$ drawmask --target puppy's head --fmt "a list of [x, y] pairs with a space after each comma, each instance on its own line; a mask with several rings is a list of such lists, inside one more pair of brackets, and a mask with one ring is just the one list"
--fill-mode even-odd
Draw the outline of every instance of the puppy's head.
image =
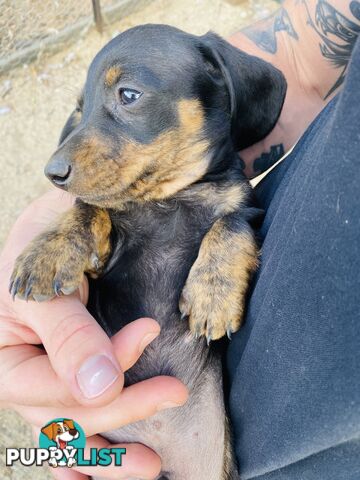
[[63, 441], [70, 441], [79, 436], [79, 433], [75, 426], [73, 421], [69, 419], [65, 419], [67, 420], [57, 422], [53, 422], [47, 425], [40, 430], [45, 435], [51, 440], [56, 442], [57, 439], [61, 439]]
[[218, 153], [225, 145], [234, 151], [248, 146], [264, 137], [273, 127], [279, 115], [285, 95], [286, 85], [281, 73], [267, 63], [240, 51], [212, 33], [198, 37], [164, 25], [145, 25], [128, 30], [115, 38], [99, 52], [91, 64], [81, 98], [75, 110], [64, 127], [58, 149], [50, 160], [45, 171], [54, 184], [69, 191], [86, 202], [105, 207], [115, 207], [126, 201], [160, 200], [168, 197], [200, 179], [224, 158]]

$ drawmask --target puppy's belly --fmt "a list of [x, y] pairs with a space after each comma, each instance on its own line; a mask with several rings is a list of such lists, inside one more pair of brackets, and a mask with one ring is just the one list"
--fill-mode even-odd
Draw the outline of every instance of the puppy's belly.
[[[136, 364], [126, 374], [126, 385], [159, 375], [171, 375], [181, 380], [189, 389], [189, 399], [183, 407], [165, 410], [148, 419], [102, 434], [113, 443], [139, 442], [153, 449], [161, 457], [163, 470], [161, 478], [172, 480], [231, 480], [236, 477], [224, 474], [225, 452], [230, 453], [229, 437], [225, 430], [226, 420], [223, 398], [221, 363], [219, 347], [215, 345], [207, 346], [204, 337], [196, 339], [190, 334], [187, 321], [181, 320], [178, 307], [179, 297], [191, 266], [195, 260], [199, 244], [206, 229], [204, 225], [188, 224], [194, 216], [184, 215], [185, 227], [180, 221], [180, 211], [175, 211], [174, 218], [167, 212], [163, 223], [156, 217], [157, 230], [143, 233], [132, 242], [128, 242], [110, 270], [102, 277], [90, 283], [90, 295], [88, 308], [109, 335], [114, 334], [125, 325], [136, 318], [149, 316], [156, 319], [161, 325], [161, 334], [147, 348]], [[148, 221], [144, 228], [143, 221], [136, 224], [136, 218], [131, 218], [132, 228], [128, 235], [148, 227]], [[120, 219], [114, 219], [114, 229], [121, 228]], [[227, 468], [233, 470], [231, 459], [227, 464]], [[204, 222], [196, 216], [198, 224]], [[169, 231], [169, 237], [163, 233]]]
[[[217, 385], [211, 381], [205, 383], [202, 387], [193, 392], [185, 406], [159, 412], [149, 419], [104, 434], [112, 443], [133, 442], [140, 442], [157, 452], [162, 461], [162, 472], [160, 476], [170, 480], [223, 480], [224, 446], [225, 429], [222, 400], [219, 396]], [[203, 373], [208, 376], [208, 371]]]
[[179, 480], [228, 480], [234, 477], [224, 476], [224, 462], [225, 452], [230, 450], [229, 439], [225, 429], [226, 422], [223, 395], [220, 356], [215, 352], [210, 351], [203, 339], [195, 339], [188, 333], [185, 322], [178, 318], [176, 322], [163, 330], [159, 337], [147, 348], [146, 353], [126, 375], [127, 385], [155, 375], [169, 374], [178, 378], [186, 384], [189, 390], [189, 398], [184, 406], [161, 411], [149, 419], [131, 424], [113, 431], [103, 433], [103, 436], [113, 443], [142, 443], [157, 452], [162, 461], [162, 472], [158, 479]]

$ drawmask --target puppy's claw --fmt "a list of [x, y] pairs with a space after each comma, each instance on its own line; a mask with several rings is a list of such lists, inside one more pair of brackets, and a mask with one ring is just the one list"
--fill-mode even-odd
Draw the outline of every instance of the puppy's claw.
[[187, 313], [183, 312], [182, 314], [181, 312], [181, 318], [180, 316], [181, 320], [184, 320], [188, 318], [189, 316]]
[[231, 329], [230, 328], [229, 326], [227, 329], [227, 336], [229, 340], [231, 340], [232, 334], [233, 333]]
[[212, 342], [211, 334], [209, 334], [206, 336], [207, 346], [210, 346], [211, 340]]
[[27, 302], [28, 300], [32, 290], [32, 281], [29, 281], [27, 284], [24, 296], [24, 298]]
[[54, 283], [54, 289], [56, 296], [60, 297], [62, 292], [61, 291], [61, 282], [59, 280], [55, 280]]
[[12, 297], [13, 301], [14, 301], [19, 289], [20, 284], [21, 280], [20, 278], [17, 278], [14, 283], [13, 283], [11, 292], [10, 293]]
[[93, 253], [91, 256], [91, 260], [90, 260], [92, 265], [95, 269], [96, 270], [100, 270], [100, 263], [99, 259], [97, 255]]

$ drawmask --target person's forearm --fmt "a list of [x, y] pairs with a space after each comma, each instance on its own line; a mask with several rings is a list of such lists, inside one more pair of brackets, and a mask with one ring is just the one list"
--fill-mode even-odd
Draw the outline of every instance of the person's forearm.
[[234, 45], [251, 54], [261, 57], [279, 68], [285, 74], [288, 84], [288, 89], [282, 113], [276, 126], [270, 134], [261, 142], [239, 153], [245, 164], [245, 172], [249, 177], [253, 177], [265, 171], [273, 164], [294, 144], [314, 118], [339, 90], [345, 78], [347, 67], [353, 47], [360, 32], [360, 0], [285, 0], [280, 8], [270, 17], [242, 30], [229, 39]]

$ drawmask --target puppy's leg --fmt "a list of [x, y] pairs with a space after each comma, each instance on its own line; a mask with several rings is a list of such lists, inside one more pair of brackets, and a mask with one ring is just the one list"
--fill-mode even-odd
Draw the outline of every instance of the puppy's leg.
[[191, 331], [197, 336], [206, 335], [208, 341], [220, 338], [226, 334], [230, 335], [239, 329], [243, 317], [245, 296], [251, 273], [257, 268], [258, 251], [252, 230], [248, 224], [235, 212], [217, 220], [202, 241], [197, 259], [191, 269], [182, 294], [179, 307], [183, 316], [188, 316]]
[[16, 261], [10, 284], [10, 291], [12, 295], [27, 299], [33, 299], [39, 301], [48, 299], [60, 294], [70, 294], [78, 288], [83, 279], [84, 271], [95, 278], [101, 271], [110, 253], [110, 239], [111, 223], [108, 211], [79, 202], [61, 217], [57, 223], [36, 237], [26, 248]]

